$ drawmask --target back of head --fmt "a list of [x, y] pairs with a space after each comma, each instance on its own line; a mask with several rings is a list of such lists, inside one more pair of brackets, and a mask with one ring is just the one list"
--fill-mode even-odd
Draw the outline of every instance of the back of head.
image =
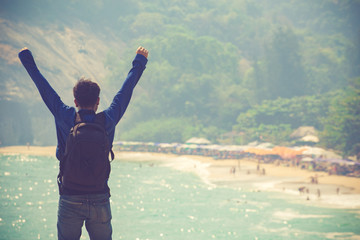
[[94, 82], [93, 83], [90, 79], [86, 79], [83, 77], [79, 79], [79, 80], [75, 85], [73, 89], [73, 93], [74, 97], [79, 105], [83, 108], [93, 107], [97, 103], [99, 96], [100, 92], [100, 88], [98, 84]]

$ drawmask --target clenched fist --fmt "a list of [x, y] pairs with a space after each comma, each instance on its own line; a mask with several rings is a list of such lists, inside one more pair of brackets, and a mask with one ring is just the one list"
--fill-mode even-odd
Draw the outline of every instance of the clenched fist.
[[146, 49], [141, 46], [139, 47], [138, 48], [136, 52], [138, 54], [140, 54], [146, 57], [147, 58], [148, 57], [148, 53], [149, 53], [147, 49]]

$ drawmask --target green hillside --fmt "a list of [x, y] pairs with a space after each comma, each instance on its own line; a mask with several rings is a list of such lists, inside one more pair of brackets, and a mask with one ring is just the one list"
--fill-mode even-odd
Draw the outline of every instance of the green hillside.
[[[182, 142], [193, 136], [205, 137], [216, 143], [220, 142], [244, 144], [253, 141], [270, 141], [276, 144], [292, 144], [289, 134], [300, 126], [314, 126], [319, 132], [321, 145], [351, 154], [357, 153], [360, 142], [359, 126], [360, 52], [360, 1], [352, 0], [281, 1], [277, 0], [211, 0], [207, 1], [173, 0], [131, 1], [97, 0], [57, 1], [46, 0], [30, 1], [15, 1], [5, 0], [0, 11], [0, 27], [5, 33], [0, 39], [1, 55], [0, 84], [6, 91], [0, 91], [2, 101], [26, 102], [31, 118], [45, 119], [51, 125], [51, 116], [40, 117], [31, 113], [40, 101], [33, 85], [30, 92], [20, 90], [28, 87], [31, 83], [19, 64], [10, 61], [16, 50], [26, 44], [40, 59], [39, 68], [51, 77], [57, 91], [71, 104], [71, 87], [80, 75], [90, 76], [99, 81], [102, 87], [103, 109], [111, 100], [112, 96], [125, 77], [137, 46], [142, 45], [150, 50], [149, 62], [126, 114], [119, 126], [116, 138], [123, 140], [166, 142]], [[46, 133], [38, 134], [38, 121], [33, 120], [30, 141], [39, 144], [54, 144], [46, 136], [54, 136]], [[232, 131], [239, 137], [228, 139], [224, 134]], [[6, 138], [5, 130], [1, 130], [1, 139]], [[18, 144], [22, 142], [8, 142], [1, 140], [5, 144]], [[64, 82], [59, 85], [59, 75]], [[36, 97], [35, 101], [26, 100]], [[22, 94], [21, 98], [13, 97]]]

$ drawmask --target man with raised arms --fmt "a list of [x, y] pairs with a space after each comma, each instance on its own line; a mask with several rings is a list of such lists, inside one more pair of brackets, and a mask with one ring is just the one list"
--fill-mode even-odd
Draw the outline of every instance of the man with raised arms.
[[[19, 54], [19, 58], [36, 86], [44, 102], [54, 117], [55, 121], [58, 144], [57, 145], [56, 156], [60, 162], [60, 171], [58, 179], [60, 196], [58, 208], [58, 219], [57, 223], [58, 235], [58, 239], [65, 240], [81, 239], [81, 230], [84, 223], [89, 234], [91, 240], [107, 240], [112, 239], [112, 234], [110, 200], [110, 190], [107, 183], [110, 172], [110, 166], [106, 172], [102, 172], [104, 180], [102, 184], [86, 185], [88, 181], [98, 181], [93, 177], [88, 177], [83, 185], [77, 184], [76, 179], [79, 176], [71, 176], [72, 172], [68, 170], [73, 167], [67, 167], [69, 156], [69, 137], [77, 124], [84, 123], [89, 125], [95, 123], [101, 126], [106, 134], [104, 138], [107, 146], [108, 146], [106, 160], [108, 163], [108, 155], [111, 148], [114, 137], [115, 127], [122, 117], [128, 105], [135, 87], [147, 65], [148, 50], [140, 46], [136, 51], [136, 55], [132, 63], [132, 67], [127, 76], [121, 88], [117, 93], [109, 107], [100, 113], [96, 114], [100, 99], [99, 97], [100, 89], [97, 83], [87, 79], [80, 79], [73, 88], [74, 100], [75, 105], [78, 111], [73, 107], [64, 104], [58, 95], [38, 69], [31, 52], [26, 48], [22, 49]], [[91, 171], [97, 171], [99, 165], [97, 167]], [[84, 170], [83, 166], [80, 171]], [[71, 182], [74, 178], [75, 182]]]

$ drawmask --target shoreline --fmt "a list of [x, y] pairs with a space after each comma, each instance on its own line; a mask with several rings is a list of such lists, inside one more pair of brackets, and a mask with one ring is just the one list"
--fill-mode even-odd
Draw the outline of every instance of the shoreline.
[[[250, 183], [256, 187], [258, 191], [274, 191], [288, 193], [300, 196], [304, 199], [308, 198], [322, 200], [333, 200], [341, 205], [341, 198], [351, 198], [352, 203], [356, 208], [360, 208], [360, 178], [335, 175], [329, 175], [324, 172], [316, 172], [293, 167], [277, 166], [273, 164], [260, 163], [260, 171], [257, 170], [257, 161], [249, 159], [240, 159], [216, 160], [210, 157], [194, 155], [179, 155], [163, 153], [143, 152], [121, 152], [115, 151], [115, 161], [159, 162], [182, 171], [192, 172], [198, 175], [206, 181], [212, 184], [218, 185], [239, 186]], [[55, 157], [56, 146], [39, 147], [41, 146], [10, 146], [0, 148], [0, 154], [23, 154], [32, 155], [51, 156]], [[311, 178], [317, 175], [318, 180], [318, 184], [311, 184]], [[302, 187], [309, 190], [302, 192], [298, 191]], [[261, 174], [264, 168], [265, 174]], [[234, 168], [236, 172], [231, 172]]]
[[[219, 160], [215, 160], [210, 157], [194, 155], [181, 155], [147, 152], [115, 152], [116, 156], [120, 156], [119, 160], [142, 161], [145, 157], [148, 161], [155, 160], [160, 160], [183, 159], [187, 158], [202, 164], [206, 164], [210, 174], [208, 176], [211, 181], [235, 181], [244, 179], [244, 175], [248, 175], [247, 179], [253, 179], [257, 178], [256, 182], [261, 182], [267, 178], [276, 178], [279, 180], [286, 180], [286, 183], [299, 183], [303, 185], [310, 185], [314, 186], [327, 185], [333, 185], [345, 188], [348, 190], [342, 194], [360, 194], [360, 178], [349, 177], [337, 175], [329, 175], [325, 172], [318, 172], [301, 169], [293, 167], [276, 166], [276, 165], [270, 163], [266, 164], [264, 163], [260, 164], [260, 169], [265, 169], [265, 175], [261, 175], [261, 171], [257, 171], [257, 162], [250, 159], [240, 159], [240, 172], [238, 169], [239, 162], [237, 159]], [[317, 174], [319, 183], [317, 184], [311, 184], [311, 177], [313, 177]], [[235, 174], [231, 174], [229, 170], [233, 167], [237, 168]], [[248, 174], [247, 170], [250, 170], [250, 174]]]

